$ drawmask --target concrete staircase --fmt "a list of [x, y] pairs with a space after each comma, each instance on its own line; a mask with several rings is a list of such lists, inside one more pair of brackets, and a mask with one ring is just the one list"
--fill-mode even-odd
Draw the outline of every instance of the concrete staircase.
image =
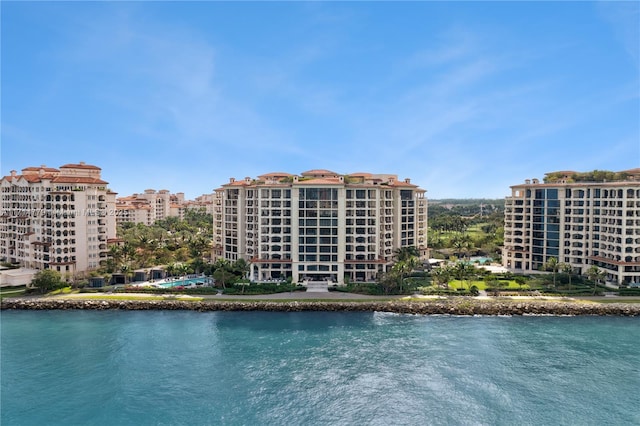
[[326, 281], [306, 281], [305, 284], [307, 288], [306, 292], [308, 292], [323, 293], [328, 292], [328, 284], [330, 284]]

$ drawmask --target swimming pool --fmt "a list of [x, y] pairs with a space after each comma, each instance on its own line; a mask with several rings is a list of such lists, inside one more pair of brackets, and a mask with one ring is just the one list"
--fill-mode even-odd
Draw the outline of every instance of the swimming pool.
[[188, 286], [200, 284], [205, 285], [210, 283], [210, 278], [206, 277], [200, 277], [196, 278], [183, 279], [177, 278], [173, 281], [157, 284], [157, 286], [164, 288], [170, 288], [180, 286]]
[[469, 259], [469, 263], [474, 263], [487, 264], [492, 262], [492, 258], [486, 257], [476, 256], [478, 257], [472, 257]]

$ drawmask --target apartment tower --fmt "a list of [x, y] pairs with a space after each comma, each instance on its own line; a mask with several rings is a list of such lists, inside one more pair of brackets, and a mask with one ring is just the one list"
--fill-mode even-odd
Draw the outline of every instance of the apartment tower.
[[372, 281], [392, 264], [395, 251], [402, 247], [415, 247], [423, 258], [427, 256], [427, 203], [425, 192], [407, 179], [400, 181], [396, 175], [361, 173], [343, 175], [327, 170], [311, 170], [298, 175], [283, 173], [271, 173], [241, 180], [232, 179], [214, 192], [214, 256], [234, 261], [241, 258], [251, 263], [251, 280], [260, 281], [277, 280], [291, 277], [293, 282], [322, 281], [343, 284], [345, 277], [352, 281]]
[[107, 182], [101, 180], [101, 168], [81, 162], [77, 164], [67, 164], [55, 169], [45, 166], [24, 168], [19, 175], [15, 170], [0, 180], [1, 203], [0, 208], [0, 259], [12, 263], [18, 263], [23, 267], [41, 270], [46, 269], [56, 270], [69, 277], [98, 268], [101, 260], [106, 259], [108, 253], [107, 242], [116, 237], [115, 208], [115, 193], [107, 189]]
[[503, 256], [503, 265], [514, 272], [523, 273], [538, 271], [552, 256], [562, 263], [570, 265], [576, 273], [584, 274], [592, 264], [607, 272], [606, 281], [615, 284], [640, 284], [640, 168], [616, 173], [604, 172], [580, 173], [569, 171], [547, 173], [543, 182], [533, 179], [511, 187], [512, 195], [505, 200], [505, 238]]

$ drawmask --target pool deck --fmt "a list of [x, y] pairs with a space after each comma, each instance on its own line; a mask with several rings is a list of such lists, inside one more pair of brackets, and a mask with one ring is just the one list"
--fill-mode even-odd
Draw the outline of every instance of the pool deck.
[[[151, 281], [147, 281], [139, 283], [134, 283], [129, 285], [136, 287], [145, 287], [166, 288], [183, 285], [188, 286], [193, 284], [196, 282], [206, 282], [211, 281], [209, 277], [203, 275], [199, 276], [191, 276], [183, 277], [174, 277]], [[166, 284], [171, 284], [170, 286], [166, 286]]]

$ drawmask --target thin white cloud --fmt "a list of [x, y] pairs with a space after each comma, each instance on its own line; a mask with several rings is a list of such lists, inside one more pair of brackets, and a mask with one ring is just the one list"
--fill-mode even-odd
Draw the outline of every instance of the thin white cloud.
[[596, 4], [596, 9], [604, 20], [610, 24], [612, 30], [622, 47], [630, 57], [637, 68], [640, 68], [640, 4], [636, 1], [598, 1]]

